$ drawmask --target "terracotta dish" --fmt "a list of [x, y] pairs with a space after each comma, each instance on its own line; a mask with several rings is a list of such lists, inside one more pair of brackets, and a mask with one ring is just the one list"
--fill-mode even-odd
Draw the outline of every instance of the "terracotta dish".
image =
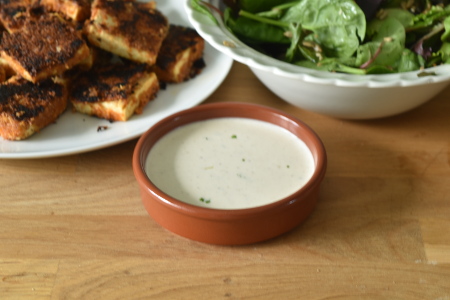
[[[287, 232], [300, 224], [312, 213], [318, 200], [320, 185], [325, 175], [327, 162], [325, 149], [320, 139], [306, 124], [292, 116], [268, 107], [251, 104], [237, 103], [217, 103], [202, 105], [174, 114], [158, 122], [142, 135], [137, 144], [134, 152], [132, 164], [134, 173], [140, 188], [143, 203], [150, 216], [159, 224], [175, 234], [197, 241], [214, 244], [231, 245], [248, 244], [266, 240]], [[262, 206], [240, 209], [214, 209], [197, 206], [175, 199], [162, 191], [148, 178], [145, 168], [148, 153], [158, 140], [173, 129], [193, 122], [216, 118], [225, 118], [234, 117], [254, 119], [271, 123], [284, 128], [291, 132], [304, 142], [313, 156], [315, 168], [311, 178], [306, 184], [293, 194], [283, 199]]]

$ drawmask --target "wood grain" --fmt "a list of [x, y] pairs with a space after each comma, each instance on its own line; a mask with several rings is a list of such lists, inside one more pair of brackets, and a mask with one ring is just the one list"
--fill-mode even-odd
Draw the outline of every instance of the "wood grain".
[[245, 66], [236, 62], [223, 85], [204, 102], [208, 103], [225, 101], [258, 103], [285, 111], [305, 121], [319, 134], [327, 149], [329, 164], [317, 208], [306, 222], [283, 236], [258, 244], [236, 247], [224, 247], [197, 243], [175, 235], [156, 224], [144, 211], [131, 167], [131, 158], [136, 140], [105, 149], [82, 154], [44, 159], [14, 160], [0, 160], [0, 299], [316, 299], [414, 299], [450, 300], [450, 100], [450, 87], [420, 108], [395, 117], [368, 121], [346, 121], [319, 115], [291, 106], [268, 91]]

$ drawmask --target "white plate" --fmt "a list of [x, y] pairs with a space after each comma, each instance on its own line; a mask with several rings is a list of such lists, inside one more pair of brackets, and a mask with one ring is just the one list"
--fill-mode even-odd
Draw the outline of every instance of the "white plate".
[[[170, 85], [164, 90], [160, 90], [156, 99], [148, 104], [141, 115], [135, 115], [126, 122], [111, 122], [67, 110], [55, 124], [51, 124], [40, 132], [23, 141], [8, 141], [0, 138], [0, 158], [6, 158], [15, 159], [51, 157], [85, 152], [103, 148], [127, 141], [140, 136], [154, 124], [163, 118], [176, 112], [198, 105], [217, 89], [227, 75], [232, 65], [233, 60], [227, 56], [217, 51], [206, 43], [204, 57], [206, 65], [202, 73], [193, 79], [183, 83]], [[157, 0], [157, 6], [168, 18], [170, 23], [181, 25], [190, 26], [182, 5], [176, 0]], [[98, 131], [99, 126], [107, 126], [106, 130]]]

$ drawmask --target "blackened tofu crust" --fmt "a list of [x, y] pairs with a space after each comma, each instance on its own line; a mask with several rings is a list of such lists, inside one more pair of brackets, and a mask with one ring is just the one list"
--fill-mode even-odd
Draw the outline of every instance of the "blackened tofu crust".
[[122, 57], [137, 62], [152, 65], [156, 62], [156, 59], [162, 43], [167, 34], [169, 27], [168, 18], [155, 8], [153, 3], [141, 3], [129, 1], [122, 1], [94, 0], [91, 11], [91, 19], [85, 24], [84, 31], [91, 44]]
[[0, 84], [0, 136], [8, 140], [22, 140], [27, 138], [50, 124], [55, 122], [60, 115], [64, 112], [67, 106], [67, 90], [65, 82], [55, 82], [52, 78], [38, 84], [35, 84], [16, 76], [5, 82]]
[[155, 98], [159, 89], [159, 82], [154, 72], [150, 71], [148, 66], [144, 64], [134, 64], [130, 63], [125, 65], [119, 64], [97, 67], [86, 73], [77, 79], [72, 88], [70, 100], [74, 109], [79, 112], [84, 114], [91, 115], [113, 121], [126, 121], [134, 114], [140, 114], [147, 103], [151, 100]]
[[2, 38], [0, 46], [0, 54], [17, 74], [34, 83], [44, 80], [52, 76], [61, 74], [79, 63], [88, 57], [90, 53], [87, 45], [77, 30], [56, 14], [42, 16], [36, 20], [27, 20], [21, 30], [10, 34], [4, 32]]
[[50, 11], [60, 13], [70, 19], [80, 22], [84, 21], [90, 17], [90, 12], [91, 4], [89, 0], [40, 0], [40, 4]]
[[194, 63], [203, 57], [204, 45], [204, 41], [194, 29], [187, 27], [171, 24], [169, 30], [168, 34], [164, 41], [160, 50], [154, 70], [156, 73], [160, 81], [171, 83], [178, 83], [186, 80], [197, 74], [198, 71], [192, 73], [192, 70]]
[[31, 0], [0, 0], [0, 22], [3, 27], [10, 33], [20, 30], [25, 21], [31, 17], [30, 12]]

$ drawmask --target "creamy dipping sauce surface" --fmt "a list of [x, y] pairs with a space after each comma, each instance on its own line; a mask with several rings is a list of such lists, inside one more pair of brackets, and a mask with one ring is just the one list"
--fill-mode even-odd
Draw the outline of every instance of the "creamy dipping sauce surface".
[[274, 202], [292, 194], [304, 185], [311, 177], [314, 171], [314, 159], [307, 146], [291, 132], [273, 124], [257, 120], [244, 118], [219, 118], [192, 123], [173, 130], [160, 139], [151, 150], [146, 161], [146, 172], [149, 178], [160, 190], [177, 199], [194, 205], [217, 209], [240, 209], [260, 206]]

